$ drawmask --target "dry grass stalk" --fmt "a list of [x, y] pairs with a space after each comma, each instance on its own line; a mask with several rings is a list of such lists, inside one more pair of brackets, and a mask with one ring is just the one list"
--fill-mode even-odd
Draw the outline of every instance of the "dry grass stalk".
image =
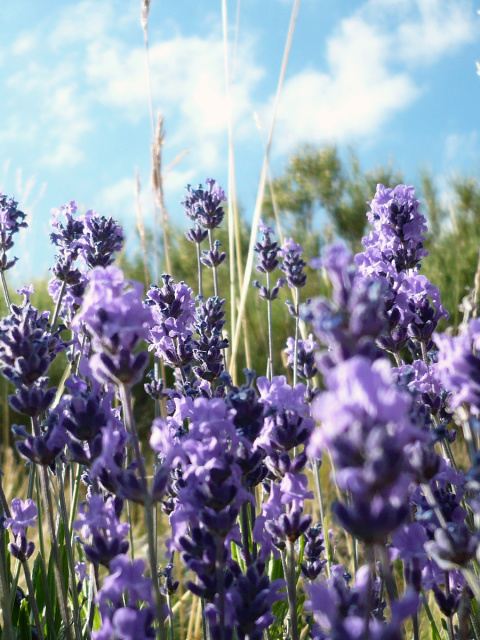
[[146, 237], [140, 198], [140, 193], [141, 187], [138, 168], [135, 169], [135, 199], [137, 214], [137, 228], [139, 233], [141, 244], [143, 258], [145, 282], [145, 286], [148, 287], [150, 282], [146, 244]]
[[269, 159], [279, 102], [284, 79], [299, 7], [299, 0], [295, 0], [292, 12], [277, 90], [274, 107], [261, 176], [256, 202], [252, 224], [251, 234], [244, 276], [244, 280], [241, 294], [237, 321], [233, 338], [231, 357], [231, 365], [235, 367], [235, 363], [242, 323], [242, 319], [245, 309], [246, 301], [253, 267], [254, 247], [257, 236], [257, 229], [261, 213], [262, 205], [264, 196]]

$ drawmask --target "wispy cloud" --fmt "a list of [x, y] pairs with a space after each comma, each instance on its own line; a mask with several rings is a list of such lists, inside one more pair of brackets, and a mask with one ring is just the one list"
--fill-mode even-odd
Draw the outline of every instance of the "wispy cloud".
[[326, 50], [326, 71], [320, 71], [316, 68], [309, 68], [290, 77], [286, 82], [279, 112], [275, 151], [285, 153], [297, 142], [343, 141], [378, 133], [384, 124], [397, 112], [410, 106], [424, 89], [415, 78], [415, 68], [434, 64], [474, 38], [471, 2], [459, 0], [456, 4], [446, 0], [368, 0], [349, 17], [342, 21], [338, 29], [328, 40]]

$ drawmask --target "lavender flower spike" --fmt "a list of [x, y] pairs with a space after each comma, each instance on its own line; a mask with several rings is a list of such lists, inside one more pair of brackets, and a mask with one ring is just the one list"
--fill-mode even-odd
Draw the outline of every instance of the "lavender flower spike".
[[24, 536], [27, 527], [36, 525], [36, 519], [38, 515], [38, 511], [34, 501], [28, 498], [25, 502], [18, 498], [14, 498], [11, 503], [11, 509], [12, 517], [7, 518], [4, 522], [4, 528], [11, 528], [14, 535], [19, 535]]

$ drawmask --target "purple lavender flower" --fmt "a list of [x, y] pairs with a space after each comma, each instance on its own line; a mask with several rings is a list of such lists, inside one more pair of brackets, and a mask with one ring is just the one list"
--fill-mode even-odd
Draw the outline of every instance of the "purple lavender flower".
[[277, 592], [285, 586], [284, 580], [278, 579], [270, 583], [268, 577], [265, 573], [265, 562], [258, 561], [247, 568], [246, 575], [240, 575], [227, 593], [227, 600], [233, 610], [234, 624], [240, 640], [244, 640], [247, 636], [249, 640], [261, 640], [264, 632], [274, 621], [274, 617], [271, 613], [272, 605], [286, 596]]
[[81, 256], [89, 268], [102, 267], [106, 267], [112, 264], [114, 260], [114, 253], [118, 252], [122, 249], [124, 241], [124, 235], [123, 228], [119, 225], [111, 218], [100, 216], [93, 210], [88, 210], [83, 217], [84, 230], [79, 242]]
[[[298, 340], [297, 365], [297, 373], [298, 377], [309, 380], [315, 376], [317, 372], [315, 361], [315, 355], [319, 348], [318, 344], [315, 341], [311, 333], [306, 340]], [[287, 340], [287, 348], [283, 350], [287, 357], [287, 364], [293, 368], [295, 359], [295, 340], [290, 337]]]
[[400, 525], [409, 512], [407, 493], [410, 469], [404, 449], [405, 445], [416, 440], [421, 434], [409, 421], [411, 400], [409, 396], [392, 385], [393, 375], [387, 360], [377, 360], [372, 363], [366, 359], [357, 356], [338, 365], [324, 378], [328, 391], [319, 394], [313, 401], [312, 411], [314, 416], [321, 425], [313, 432], [307, 451], [309, 457], [318, 458], [324, 448], [328, 448], [335, 465], [337, 483], [342, 488], [350, 491], [353, 496], [352, 504], [347, 505], [336, 503], [332, 508], [342, 525], [356, 536], [368, 542], [380, 542]]
[[462, 335], [454, 337], [443, 334], [436, 334], [433, 339], [438, 348], [438, 364], [434, 365], [435, 377], [439, 379], [450, 393], [449, 402], [451, 408], [456, 409], [465, 402], [469, 404], [472, 414], [476, 416], [480, 415], [480, 384], [479, 379], [480, 359], [476, 353], [480, 347], [480, 319], [471, 319]]
[[424, 216], [418, 212], [418, 201], [414, 197], [414, 188], [399, 184], [394, 190], [378, 185], [375, 197], [371, 204], [371, 211], [366, 215], [375, 229], [361, 241], [366, 249], [354, 258], [362, 276], [378, 280], [386, 285], [385, 306], [385, 313], [388, 324], [388, 331], [386, 335], [379, 338], [378, 344], [384, 349], [397, 355], [408, 344], [415, 350], [415, 343], [421, 343], [428, 352], [433, 346], [431, 337], [440, 319], [448, 318], [448, 314], [441, 304], [438, 290], [425, 277], [418, 274], [421, 259], [429, 253], [422, 248], [425, 238], [423, 234], [427, 230]]
[[16, 233], [22, 228], [26, 228], [28, 224], [24, 221], [26, 216], [23, 212], [18, 209], [18, 204], [13, 198], [9, 198], [0, 191], [0, 271], [5, 271], [13, 267], [18, 259], [16, 257], [10, 260], [7, 257], [7, 253], [14, 245], [12, 237]]
[[287, 238], [278, 253], [283, 259], [280, 269], [285, 273], [287, 282], [289, 287], [298, 289], [304, 287], [307, 279], [307, 275], [303, 273], [303, 269], [308, 265], [300, 256], [304, 253], [304, 249], [290, 238]]
[[328, 351], [320, 352], [317, 356], [317, 365], [324, 375], [335, 365], [357, 355], [361, 355], [373, 361], [381, 356], [382, 352], [376, 345], [376, 341], [386, 326], [384, 315], [384, 294], [387, 286], [383, 283], [359, 276], [355, 268], [352, 255], [343, 244], [328, 247], [321, 260], [315, 262], [326, 269], [333, 287], [331, 301], [319, 297], [302, 306], [301, 313], [304, 320], [311, 324], [319, 343], [328, 347]]
[[90, 338], [95, 354], [90, 358], [94, 374], [100, 382], [110, 381], [132, 385], [140, 379], [147, 362], [148, 357], [146, 352], [140, 352], [137, 356], [132, 352], [139, 344], [142, 339], [147, 339], [153, 322], [151, 310], [142, 303], [142, 284], [124, 280], [123, 272], [118, 268], [112, 266], [104, 268], [98, 266], [89, 273], [89, 288], [83, 302], [81, 309], [72, 322], [72, 329], [79, 334], [83, 328]]
[[254, 251], [258, 254], [258, 263], [255, 268], [262, 273], [271, 273], [276, 270], [279, 264], [277, 257], [280, 250], [278, 243], [271, 240], [271, 235], [274, 235], [274, 230], [268, 227], [260, 220], [259, 226], [259, 230], [262, 234], [262, 240], [257, 242], [254, 247]]
[[25, 502], [18, 498], [14, 498], [11, 503], [11, 511], [12, 517], [6, 518], [3, 524], [4, 528], [11, 528], [12, 532], [15, 536], [19, 535], [24, 536], [27, 527], [36, 526], [36, 519], [38, 515], [38, 511], [34, 501], [28, 498]]
[[222, 202], [226, 202], [225, 192], [219, 187], [213, 179], [206, 179], [207, 187], [204, 191], [202, 185], [198, 185], [197, 189], [193, 189], [189, 184], [187, 187], [187, 196], [184, 197], [181, 203], [184, 206], [187, 217], [194, 221], [201, 227], [205, 229], [214, 229], [220, 225], [224, 216], [224, 209], [220, 206]]
[[423, 247], [425, 239], [424, 234], [427, 230], [425, 217], [418, 212], [419, 201], [414, 198], [414, 188], [403, 185], [399, 185], [393, 189], [386, 188], [379, 183], [374, 198], [370, 204], [371, 209], [367, 214], [367, 218], [374, 229], [369, 236], [362, 239], [362, 244], [368, 249], [356, 264], [362, 264], [362, 268], [367, 268], [368, 263], [371, 267], [380, 260], [393, 265], [398, 273], [416, 267], [421, 259], [429, 254]]
[[[73, 265], [78, 257], [80, 249], [80, 240], [84, 231], [84, 221], [80, 218], [73, 218], [77, 211], [77, 204], [74, 200], [59, 208], [51, 210], [52, 218], [50, 225], [53, 230], [50, 236], [51, 241], [55, 246], [58, 252], [55, 258], [55, 264], [51, 271], [56, 279], [69, 285], [73, 285], [78, 284], [81, 278], [81, 272]], [[66, 219], [63, 223], [61, 219], [61, 216]]]
[[[102, 628], [91, 635], [94, 640], [110, 640], [114, 638], [121, 638], [125, 640], [146, 640], [155, 638], [155, 632], [153, 626], [154, 617], [153, 608], [153, 597], [151, 580], [144, 577], [145, 563], [140, 559], [130, 560], [125, 554], [120, 554], [110, 562], [109, 568], [112, 573], [104, 579], [102, 588], [98, 594], [97, 600], [102, 617]], [[147, 605], [140, 609], [139, 602]]]
[[[23, 426], [13, 425], [12, 430], [14, 435], [22, 437], [24, 441], [16, 442], [16, 446], [20, 454], [30, 460], [37, 464], [44, 465], [51, 465], [55, 459], [63, 450], [68, 441], [68, 437], [65, 431], [58, 423], [57, 417], [54, 413], [40, 428], [38, 435], [31, 436]], [[23, 413], [27, 409], [23, 406]], [[40, 407], [36, 407], [37, 412]], [[32, 415], [36, 415], [32, 410]]]
[[226, 253], [219, 250], [221, 243], [217, 240], [215, 240], [212, 249], [202, 251], [201, 263], [208, 268], [216, 268], [225, 261], [226, 257]]
[[[125, 540], [129, 530], [129, 524], [118, 521], [121, 510], [122, 501], [112, 497], [104, 501], [101, 495], [92, 495], [87, 502], [82, 503], [79, 508], [78, 519], [74, 523], [74, 528], [80, 531], [83, 538], [90, 541], [83, 544], [86, 557], [92, 562], [99, 563], [109, 567], [114, 571], [110, 566], [116, 557], [127, 552], [130, 544]], [[117, 588], [122, 589], [120, 583]]]

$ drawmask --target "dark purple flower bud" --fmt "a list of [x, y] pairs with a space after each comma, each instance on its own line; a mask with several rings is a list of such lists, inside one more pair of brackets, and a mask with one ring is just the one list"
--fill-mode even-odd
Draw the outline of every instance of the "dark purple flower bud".
[[369, 544], [378, 543], [384, 543], [387, 537], [405, 520], [409, 513], [409, 503], [393, 503], [377, 495], [370, 502], [359, 497], [350, 506], [337, 502], [332, 505], [332, 511], [342, 526], [350, 533], [364, 542]]
[[274, 603], [285, 598], [285, 593], [280, 594], [279, 590], [284, 588], [286, 581], [279, 579], [270, 583], [268, 576], [265, 572], [265, 563], [258, 561], [248, 567], [245, 575], [240, 574], [225, 596], [233, 608], [234, 626], [240, 640], [244, 640], [247, 636], [249, 640], [261, 640], [265, 630], [273, 624], [274, 618], [271, 612]]
[[27, 561], [32, 555], [35, 549], [35, 544], [32, 542], [27, 542], [27, 538], [23, 535], [20, 535], [20, 544], [9, 543], [8, 547], [12, 556], [19, 560], [22, 563]]
[[172, 576], [173, 568], [173, 564], [169, 563], [161, 572], [160, 574], [163, 578], [163, 584], [160, 588], [161, 592], [165, 595], [174, 595], [177, 590], [179, 585], [179, 581], [174, 581]]
[[256, 391], [253, 387], [255, 376], [255, 372], [244, 369], [247, 380], [246, 384], [239, 387], [232, 387], [228, 392], [225, 400], [227, 405], [235, 410], [234, 423], [239, 434], [246, 437], [249, 441], [253, 442], [260, 432], [263, 426], [264, 407], [259, 401], [259, 397]]
[[278, 298], [280, 288], [284, 287], [285, 279], [281, 278], [277, 278], [277, 284], [272, 288], [268, 288], [264, 285], [260, 285], [258, 281], [253, 281], [252, 286], [259, 289], [259, 297], [264, 300], [268, 300], [272, 301]]
[[462, 593], [457, 591], [451, 592], [447, 595], [435, 582], [433, 586], [433, 591], [435, 600], [441, 611], [446, 617], [452, 617], [456, 612], [458, 608], [460, 601]]
[[57, 389], [54, 387], [47, 389], [46, 386], [49, 382], [49, 378], [41, 378], [35, 381], [34, 385], [29, 388], [23, 387], [18, 388], [14, 395], [8, 396], [10, 406], [19, 413], [34, 417], [46, 411], [50, 406], [54, 399]]
[[155, 380], [155, 374], [154, 370], [152, 370], [146, 374], [148, 378], [150, 378], [151, 382], [144, 385], [145, 392], [154, 400], [159, 400], [167, 396], [164, 394], [165, 384], [163, 379]]
[[208, 229], [202, 229], [202, 226], [197, 225], [193, 228], [189, 229], [189, 231], [185, 233], [185, 236], [190, 242], [195, 243], [200, 245], [206, 238], [208, 235]]
[[429, 555], [433, 558], [442, 569], [446, 571], [457, 569], [459, 567], [466, 567], [469, 562], [475, 555], [478, 545], [478, 538], [470, 532], [466, 524], [449, 522], [446, 529], [440, 527], [435, 530], [434, 535], [435, 539], [425, 543], [425, 549]]
[[316, 579], [321, 572], [327, 560], [319, 560], [324, 550], [324, 540], [320, 523], [317, 523], [311, 526], [305, 534], [304, 562], [300, 564], [302, 573], [307, 579], [312, 580]]
[[160, 468], [156, 471], [153, 482], [151, 490], [151, 497], [153, 502], [157, 502], [161, 500], [164, 496], [166, 492], [168, 485], [170, 481], [170, 471], [168, 466], [160, 466]]
[[202, 251], [203, 256], [201, 259], [202, 264], [208, 268], [218, 267], [222, 263], [223, 263], [226, 257], [226, 253], [218, 251], [221, 244], [217, 239], [214, 243], [214, 250], [206, 250]]
[[65, 430], [58, 424], [58, 418], [54, 413], [49, 421], [45, 422], [41, 429], [41, 434], [37, 436], [29, 436], [24, 427], [13, 426], [12, 430], [15, 435], [25, 438], [22, 442], [16, 442], [16, 446], [20, 454], [37, 464], [44, 465], [50, 465], [63, 450], [68, 440]]

